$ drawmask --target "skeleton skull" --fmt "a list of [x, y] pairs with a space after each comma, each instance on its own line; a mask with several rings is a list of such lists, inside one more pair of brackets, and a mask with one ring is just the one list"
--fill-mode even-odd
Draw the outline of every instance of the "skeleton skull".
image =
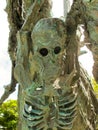
[[42, 73], [43, 78], [48, 81], [49, 81], [51, 77], [51, 79], [60, 75], [62, 70], [62, 61], [65, 54], [65, 50], [64, 45], [65, 47], [66, 34], [66, 30], [65, 25], [63, 21], [57, 18], [44, 18], [46, 19], [41, 19], [35, 26], [32, 33], [32, 37], [34, 53], [35, 58], [36, 62], [40, 62], [41, 65], [41, 61], [44, 69]]

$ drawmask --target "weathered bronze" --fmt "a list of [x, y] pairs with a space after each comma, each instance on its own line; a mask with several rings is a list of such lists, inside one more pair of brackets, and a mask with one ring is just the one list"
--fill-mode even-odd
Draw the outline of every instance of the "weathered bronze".
[[[95, 0], [91, 1], [85, 0], [74, 0], [71, 9], [67, 15], [65, 22], [58, 18], [50, 18], [51, 0], [14, 0], [16, 1], [8, 0], [7, 5], [6, 11], [8, 12], [8, 17], [10, 25], [9, 49], [9, 53], [12, 61], [12, 83], [6, 87], [6, 90], [0, 101], [1, 104], [15, 89], [16, 83], [19, 83], [19, 94], [18, 98], [19, 112], [19, 117], [18, 130], [96, 130], [96, 116], [98, 113], [98, 101], [95, 95], [88, 75], [79, 62], [78, 59], [80, 48], [81, 46], [86, 45], [93, 52], [95, 62], [94, 67], [94, 75], [97, 82], [97, 40], [97, 15], [98, 11], [97, 8], [98, 2]], [[76, 29], [82, 24], [85, 30], [85, 43], [80, 43], [83, 45], [80, 45], [79, 36], [80, 35], [76, 36]], [[87, 40], [92, 44], [86, 44]]]
[[[27, 123], [26, 122], [27, 127], [26, 129], [38, 130], [45, 129], [45, 130], [50, 129], [56, 130], [60, 129], [65, 130], [70, 129], [75, 130], [79, 128], [80, 130], [91, 129], [95, 130], [95, 113], [93, 101], [91, 95], [93, 92], [93, 90], [87, 75], [80, 65], [78, 65], [78, 69], [77, 68], [76, 64], [74, 64], [74, 68], [70, 74], [66, 73], [66, 69], [65, 66], [67, 57], [67, 53], [66, 53], [68, 48], [66, 40], [67, 40], [67, 35], [66, 26], [62, 20], [55, 18], [48, 18], [46, 19], [42, 19], [38, 21], [33, 30], [31, 34], [31, 43], [28, 38], [29, 34], [28, 32], [19, 32], [17, 37], [19, 42], [18, 49], [18, 57], [17, 64], [15, 68], [15, 76], [17, 80], [22, 86], [22, 92], [24, 96], [24, 103], [23, 110], [24, 108], [23, 116], [24, 114], [24, 119]], [[31, 45], [33, 50], [28, 53], [29, 42]], [[25, 58], [23, 61], [21, 56], [24, 56]], [[27, 56], [30, 58], [26, 60]], [[80, 74], [78, 71], [80, 67]], [[85, 106], [87, 102], [87, 109]], [[81, 123], [81, 128], [80, 126]]]
[[76, 101], [76, 96], [72, 89], [70, 85], [75, 74], [75, 72], [72, 72], [66, 79], [64, 69], [64, 63], [66, 60], [66, 50], [64, 47], [66, 39], [66, 32], [64, 24], [64, 22], [59, 19], [55, 19], [52, 18], [48, 19], [43, 19], [38, 22], [35, 26], [32, 33], [32, 37], [34, 53], [30, 58], [30, 69], [32, 80], [33, 81], [30, 87], [27, 88], [25, 94], [26, 92], [25, 103], [24, 112], [24, 116], [26, 119], [28, 123], [29, 128], [39, 130], [44, 129], [46, 130], [50, 128], [54, 130], [59, 129], [71, 128], [72, 126], [73, 121], [75, 117]]

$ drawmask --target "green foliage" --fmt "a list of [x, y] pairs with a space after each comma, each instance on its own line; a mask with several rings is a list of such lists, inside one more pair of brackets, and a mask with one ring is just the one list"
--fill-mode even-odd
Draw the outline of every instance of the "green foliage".
[[[97, 98], [98, 98], [98, 83], [96, 83], [96, 82], [93, 78], [92, 80], [92, 84]], [[96, 126], [96, 130], [98, 130], [98, 116], [97, 114], [97, 119]]]
[[98, 116], [97, 114], [97, 119], [96, 126], [96, 130], [98, 130]]
[[17, 104], [17, 101], [15, 100], [10, 100], [4, 103], [0, 106], [0, 126], [4, 126], [3, 127], [7, 128], [7, 130], [16, 130], [17, 123], [18, 119]]
[[92, 83], [95, 93], [98, 99], [98, 83], [95, 83], [97, 82], [93, 79], [92, 78]]

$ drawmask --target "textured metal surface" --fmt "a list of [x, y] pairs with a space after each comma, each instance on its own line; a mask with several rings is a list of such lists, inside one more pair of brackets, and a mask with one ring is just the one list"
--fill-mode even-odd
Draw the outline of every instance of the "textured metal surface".
[[[50, 128], [54, 130], [57, 130], [62, 129], [60, 130], [70, 129], [72, 128], [73, 122], [76, 116], [76, 96], [71, 92], [66, 92], [66, 93], [62, 95], [56, 96], [55, 95], [50, 97], [50, 96], [37, 95], [36, 98], [34, 95], [34, 97], [32, 96], [26, 97], [26, 100], [24, 108], [24, 117], [26, 118], [29, 129], [30, 127], [33, 130], [48, 130]], [[59, 94], [59, 92], [61, 90], [57, 90]]]
[[[27, 121], [27, 123], [29, 128], [33, 130], [46, 130], [50, 129], [57, 130], [61, 129], [62, 130], [67, 129], [71, 129], [72, 127], [73, 122], [76, 115], [76, 92], [75, 94], [70, 84], [75, 74], [74, 70], [68, 77], [67, 75], [67, 80], [65, 79], [64, 70], [64, 64], [66, 57], [66, 51], [64, 47], [66, 38], [66, 29], [63, 21], [59, 19], [53, 19], [49, 18], [51, 19], [43, 19], [41, 20], [36, 24], [32, 33], [32, 38], [33, 44], [34, 54], [31, 61], [30, 62], [31, 69], [29, 70], [33, 70], [32, 75], [33, 77], [36, 72], [36, 76], [34, 78], [32, 85], [26, 90], [25, 95], [24, 118], [25, 117]], [[70, 83], [69, 81], [70, 78]]]

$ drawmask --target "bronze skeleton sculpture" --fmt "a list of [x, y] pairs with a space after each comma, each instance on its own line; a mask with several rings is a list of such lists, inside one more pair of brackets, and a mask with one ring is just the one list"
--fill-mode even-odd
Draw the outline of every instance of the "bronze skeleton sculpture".
[[[28, 129], [35, 130], [46, 130], [50, 129], [57, 130], [65, 130], [69, 129], [73, 130], [77, 130], [81, 121], [81, 126], [79, 129], [81, 130], [85, 129], [92, 130], [95, 128], [95, 110], [92, 97], [91, 96], [91, 92], [93, 95], [93, 89], [87, 74], [85, 72], [77, 60], [78, 65], [74, 64], [73, 70], [68, 74], [66, 74], [66, 66], [65, 68], [66, 63], [68, 47], [66, 42], [67, 38], [66, 34], [67, 32], [65, 23], [61, 20], [56, 18], [45, 18], [38, 21], [33, 30], [31, 34], [31, 42], [28, 38], [28, 32], [19, 32], [17, 36], [19, 43], [17, 52], [21, 55], [18, 55], [17, 64], [14, 71], [15, 72], [15, 76], [17, 80], [23, 87], [22, 92], [24, 95], [24, 110], [23, 115], [27, 123]], [[29, 40], [32, 47], [32, 49], [29, 54], [28, 51], [23, 48], [29, 44]], [[25, 63], [25, 58], [22, 62], [22, 55], [30, 57], [26, 61], [26, 66], [23, 66], [23, 63]], [[84, 105], [87, 105], [89, 109], [87, 110]], [[80, 69], [80, 73], [79, 74], [78, 69]]]
[[[88, 13], [91, 9], [88, 5], [92, 3], [94, 4], [98, 2], [94, 1], [95, 2], [82, 0], [78, 1], [78, 0], [73, 1], [73, 4], [70, 11], [67, 15], [66, 21], [56, 18], [50, 18], [51, 0], [30, 0], [29, 2], [25, 0], [14, 0], [16, 1], [9, 0], [7, 4], [7, 9], [10, 26], [9, 49], [10, 56], [12, 60], [12, 80], [11, 84], [7, 86], [4, 94], [1, 99], [1, 103], [7, 98], [9, 94], [13, 92], [15, 88], [15, 84], [18, 82], [20, 84], [19, 97], [19, 122], [18, 129], [23, 130], [95, 130], [96, 120], [96, 115], [98, 112], [97, 108], [98, 106], [98, 102], [94, 94], [92, 86], [87, 73], [81, 66], [79, 62], [78, 63], [79, 42], [76, 35], [77, 26], [83, 23], [88, 30], [90, 35], [91, 41], [96, 40], [93, 34], [90, 30], [91, 24], [97, 20], [90, 17]], [[96, 50], [95, 45], [93, 46], [87, 45], [92, 51], [92, 52]], [[90, 36], [85, 32], [86, 38]], [[97, 68], [97, 64], [95, 64], [95, 68]], [[96, 55], [94, 52], [94, 58]], [[84, 14], [85, 10], [87, 12]], [[13, 13], [15, 14], [13, 18]], [[97, 78], [95, 74], [96, 81]]]
[[58, 19], [49, 18], [51, 19], [43, 19], [38, 22], [35, 26], [33, 30], [32, 37], [34, 53], [34, 55], [32, 55], [30, 63], [33, 74], [31, 77], [34, 77], [32, 85], [26, 90], [25, 104], [24, 111], [24, 117], [26, 117], [28, 122], [28, 126], [32, 129], [36, 130], [40, 130], [42, 129], [46, 130], [50, 128], [54, 130], [59, 129], [68, 129], [72, 127], [72, 123], [75, 117], [76, 113], [76, 95], [70, 86], [70, 84], [72, 80], [75, 75], [75, 69], [65, 80], [64, 73], [64, 64], [66, 57], [66, 51], [64, 48], [66, 36], [66, 33], [64, 24], [65, 23]]

